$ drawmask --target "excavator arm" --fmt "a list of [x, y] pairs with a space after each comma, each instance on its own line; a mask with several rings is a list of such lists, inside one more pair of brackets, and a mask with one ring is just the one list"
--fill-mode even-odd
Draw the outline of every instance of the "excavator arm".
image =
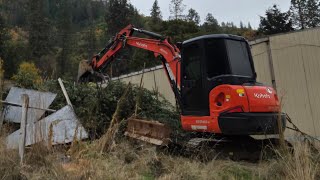
[[[140, 29], [135, 28], [131, 25], [129, 25], [121, 30], [108, 44], [103, 50], [93, 57], [91, 61], [81, 62], [79, 66], [78, 77], [78, 81], [81, 81], [86, 75], [91, 74], [96, 74], [100, 71], [106, 67], [114, 60], [119, 51], [127, 46], [131, 46], [153, 52], [156, 57], [160, 57], [165, 70], [174, 93], [179, 103], [180, 103], [180, 94], [179, 90], [180, 82], [180, 51], [175, 45], [170, 43], [168, 39], [158, 34]], [[146, 35], [152, 38], [142, 38], [133, 36], [134, 33], [138, 33]]]

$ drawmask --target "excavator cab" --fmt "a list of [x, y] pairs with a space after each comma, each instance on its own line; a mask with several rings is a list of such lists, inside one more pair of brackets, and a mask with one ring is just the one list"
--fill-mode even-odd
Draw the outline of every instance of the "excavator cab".
[[237, 85], [248, 84], [256, 84], [256, 75], [251, 54], [249, 45], [245, 39], [239, 36], [227, 35], [221, 34], [223, 35], [206, 35], [183, 42], [182, 47], [181, 73], [182, 75], [181, 82], [182, 112], [183, 115], [210, 116], [209, 99], [209, 92], [216, 87], [223, 84]]

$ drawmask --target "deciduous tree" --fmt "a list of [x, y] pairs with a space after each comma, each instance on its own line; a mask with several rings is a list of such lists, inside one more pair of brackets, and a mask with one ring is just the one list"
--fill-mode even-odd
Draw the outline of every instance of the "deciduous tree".
[[171, 15], [173, 15], [169, 18], [177, 20], [178, 19], [183, 19], [185, 18], [183, 14], [183, 13], [185, 9], [185, 5], [183, 4], [183, 0], [171, 0], [171, 3], [169, 7]]
[[320, 13], [319, 0], [308, 0], [307, 5], [307, 16], [308, 20], [306, 22], [306, 26], [309, 27], [316, 27], [320, 25]]
[[302, 29], [319, 26], [320, 24], [320, 13], [319, 0], [291, 0], [291, 3], [290, 12], [293, 23], [297, 29]]

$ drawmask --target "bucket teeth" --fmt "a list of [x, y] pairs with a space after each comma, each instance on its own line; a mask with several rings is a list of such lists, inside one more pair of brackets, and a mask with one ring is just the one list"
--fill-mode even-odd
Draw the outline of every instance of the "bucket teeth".
[[150, 143], [157, 145], [163, 146], [169, 144], [170, 140], [171, 128], [166, 125], [156, 121], [150, 121], [135, 119], [129, 119], [128, 122], [127, 131], [126, 129], [125, 135], [135, 139], [137, 139]]

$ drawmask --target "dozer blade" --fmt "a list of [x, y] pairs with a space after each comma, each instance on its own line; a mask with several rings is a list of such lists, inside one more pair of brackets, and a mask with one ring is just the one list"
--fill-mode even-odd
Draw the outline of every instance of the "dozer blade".
[[170, 142], [170, 140], [171, 128], [166, 125], [156, 121], [150, 121], [135, 119], [129, 119], [127, 129], [125, 133], [126, 136], [144, 141], [150, 143], [161, 146], [166, 145]]
[[82, 82], [84, 78], [85, 79], [88, 76], [93, 73], [93, 70], [91, 66], [88, 62], [87, 60], [82, 60], [79, 64], [78, 72], [77, 81], [78, 82]]

